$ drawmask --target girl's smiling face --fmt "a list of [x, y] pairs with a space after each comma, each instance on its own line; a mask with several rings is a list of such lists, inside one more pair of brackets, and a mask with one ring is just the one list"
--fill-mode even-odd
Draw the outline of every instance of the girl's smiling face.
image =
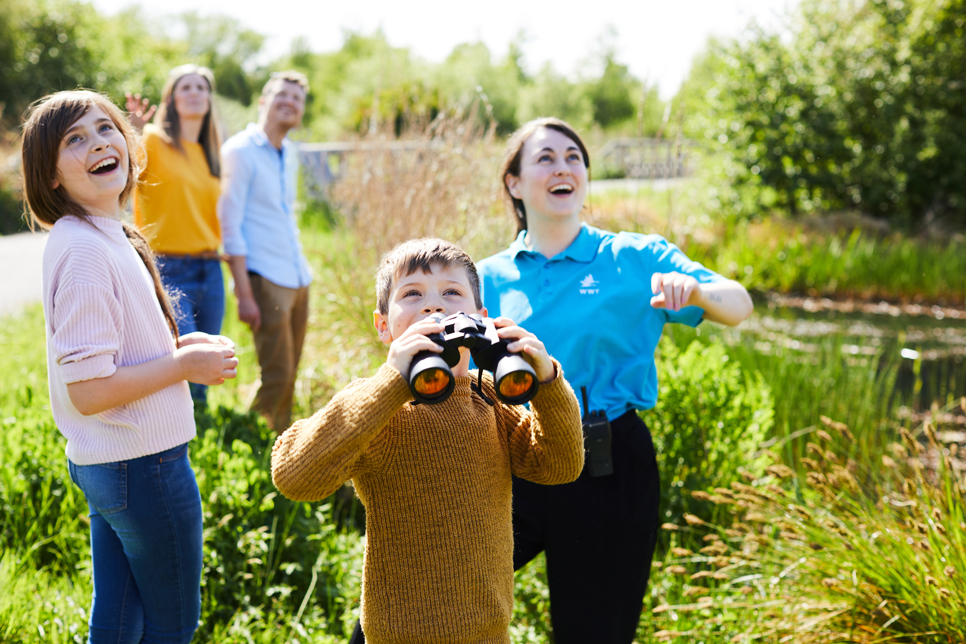
[[507, 175], [505, 179], [508, 190], [513, 197], [523, 201], [529, 222], [542, 217], [557, 220], [578, 217], [584, 202], [588, 184], [587, 170], [583, 156], [577, 143], [561, 132], [550, 128], [540, 127], [525, 142], [521, 152], [519, 176]]
[[72, 124], [62, 138], [60, 144], [53, 189], [62, 188], [71, 199], [93, 215], [115, 218], [119, 216], [119, 197], [127, 185], [129, 170], [129, 155], [125, 139], [111, 118], [99, 107], [95, 105], [85, 114]]

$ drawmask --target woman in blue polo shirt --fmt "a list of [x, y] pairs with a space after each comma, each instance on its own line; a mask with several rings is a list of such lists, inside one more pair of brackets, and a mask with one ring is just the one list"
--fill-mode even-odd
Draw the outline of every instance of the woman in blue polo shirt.
[[665, 323], [677, 322], [696, 327], [704, 318], [735, 326], [753, 311], [747, 290], [688, 259], [679, 249], [658, 235], [605, 232], [581, 222], [580, 216], [588, 186], [589, 155], [581, 139], [566, 122], [548, 117], [526, 123], [510, 138], [500, 172], [517, 220], [518, 235], [508, 249], [478, 263], [485, 303], [491, 317], [506, 316], [538, 335], [562, 366], [576, 392], [586, 389], [589, 410], [604, 412], [611, 425], [611, 453], [591, 452], [581, 477], [575, 483], [548, 487], [514, 479], [515, 570], [545, 550], [552, 619], [556, 644], [630, 644], [636, 634], [658, 529], [659, 480], [652, 438], [636, 410], [654, 407], [657, 396], [657, 374], [653, 356]]

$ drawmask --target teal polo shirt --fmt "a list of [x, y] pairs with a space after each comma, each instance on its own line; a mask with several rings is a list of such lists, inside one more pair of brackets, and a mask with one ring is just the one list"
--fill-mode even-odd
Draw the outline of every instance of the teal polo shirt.
[[650, 409], [656, 404], [658, 389], [654, 353], [666, 322], [678, 322], [694, 327], [702, 321], [704, 310], [693, 305], [675, 313], [650, 306], [652, 273], [678, 272], [694, 276], [701, 284], [725, 279], [690, 259], [661, 236], [622, 232], [616, 234], [583, 224], [579, 235], [567, 249], [550, 259], [526, 248], [522, 232], [507, 250], [478, 262], [484, 301], [490, 317], [506, 316], [536, 335], [559, 362], [579, 399], [581, 385], [587, 388], [590, 410], [604, 409], [611, 420], [632, 409]]

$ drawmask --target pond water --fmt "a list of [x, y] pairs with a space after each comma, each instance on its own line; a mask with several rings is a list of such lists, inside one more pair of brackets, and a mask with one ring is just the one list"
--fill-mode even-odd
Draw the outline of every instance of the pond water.
[[820, 300], [797, 300], [789, 307], [787, 299], [772, 298], [756, 302], [755, 314], [741, 325], [742, 342], [752, 342], [756, 351], [766, 355], [806, 355], [827, 352], [830, 347], [839, 351], [845, 363], [857, 367], [868, 367], [870, 361], [877, 362], [879, 369], [896, 369], [895, 382], [892, 395], [899, 404], [915, 412], [929, 409], [934, 404], [940, 407], [950, 406], [966, 394], [966, 313], [948, 309], [917, 307], [919, 314], [886, 305], [836, 307]]

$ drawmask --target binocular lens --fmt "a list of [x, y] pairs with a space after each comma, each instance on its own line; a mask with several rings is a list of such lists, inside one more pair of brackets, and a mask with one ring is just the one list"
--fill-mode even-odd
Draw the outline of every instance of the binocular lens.
[[517, 371], [509, 374], [502, 379], [499, 383], [499, 392], [504, 399], [511, 400], [517, 399], [525, 395], [532, 387], [534, 383], [533, 377], [530, 373], [523, 371]]
[[444, 391], [450, 383], [450, 375], [442, 369], [436, 368], [431, 368], [420, 373], [415, 379], [413, 383], [413, 388], [415, 392], [423, 396], [432, 397]]

